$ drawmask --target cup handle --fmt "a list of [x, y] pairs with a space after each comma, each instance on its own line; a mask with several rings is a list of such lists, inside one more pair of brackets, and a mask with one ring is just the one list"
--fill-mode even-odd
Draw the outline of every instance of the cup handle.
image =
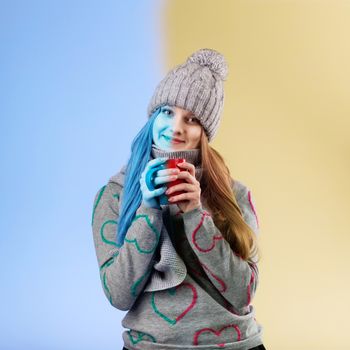
[[162, 166], [157, 166], [153, 168], [152, 168], [147, 172], [145, 180], [146, 182], [146, 184], [149, 190], [152, 191], [156, 189], [154, 185], [153, 184], [154, 176], [155, 172], [162, 168], [160, 167]]

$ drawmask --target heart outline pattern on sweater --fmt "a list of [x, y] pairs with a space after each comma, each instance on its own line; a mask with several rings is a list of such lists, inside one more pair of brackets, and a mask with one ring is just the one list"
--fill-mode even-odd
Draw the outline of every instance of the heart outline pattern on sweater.
[[[200, 345], [198, 341], [199, 336], [204, 332], [207, 332], [214, 333], [216, 337], [220, 336], [223, 331], [228, 328], [233, 328], [236, 330], [237, 334], [237, 339], [234, 341], [240, 341], [241, 339], [241, 332], [238, 326], [234, 324], [230, 324], [221, 328], [217, 331], [211, 328], [204, 328], [199, 330], [195, 332], [194, 336], [193, 345]], [[218, 343], [217, 346], [222, 348], [224, 347], [226, 343]]]
[[[175, 296], [176, 298], [176, 292], [179, 288], [186, 287], [191, 289], [193, 296], [192, 295], [192, 300], [189, 306], [179, 315], [174, 319], [172, 319], [161, 312], [157, 307], [155, 303], [155, 292], [152, 292], [152, 296], [151, 300], [152, 308], [155, 312], [158, 315], [166, 321], [172, 325], [176, 324], [179, 321], [193, 308], [196, 303], [198, 296], [196, 288], [191, 284], [187, 282], [184, 282], [179, 285], [175, 287], [171, 288], [170, 287], [167, 291], [171, 296]], [[180, 305], [182, 303], [175, 303], [176, 305]]]
[[131, 224], [142, 218], [146, 220], [147, 225], [151, 228], [151, 231], [155, 234], [156, 238], [154, 244], [154, 245], [151, 249], [147, 250], [146, 249], [142, 249], [139, 244], [137, 238], [131, 239], [129, 239], [126, 237], [123, 239], [128, 243], [134, 244], [139, 253], [148, 254], [153, 253], [157, 247], [160, 234], [155, 228], [152, 224], [148, 216], [149, 215], [141, 214], [140, 215], [136, 215]]
[[212, 243], [210, 247], [205, 249], [200, 247], [197, 242], [197, 238], [196, 236], [199, 230], [202, 226], [205, 218], [207, 217], [211, 218], [211, 216], [208, 212], [204, 211], [203, 210], [201, 219], [199, 223], [192, 233], [192, 241], [194, 245], [197, 249], [198, 251], [206, 253], [209, 252], [215, 247], [216, 243], [217, 240], [221, 240], [224, 238], [223, 237], [220, 232], [220, 234], [212, 237]]
[[117, 246], [119, 249], [120, 247], [120, 245], [119, 245], [114, 241], [109, 240], [105, 237], [104, 232], [105, 226], [110, 224], [115, 225], [119, 224], [118, 223], [118, 221], [114, 220], [106, 220], [102, 225], [100, 229], [100, 235], [103, 242], [110, 245]]
[[[133, 345], [137, 344], [138, 343], [143, 340], [144, 340], [144, 337], [149, 337], [153, 343], [157, 343], [156, 339], [150, 334], [139, 331], [132, 330], [128, 330], [130, 331], [127, 331], [129, 338]], [[133, 332], [137, 333], [137, 337], [136, 341], [131, 333], [132, 332]]]

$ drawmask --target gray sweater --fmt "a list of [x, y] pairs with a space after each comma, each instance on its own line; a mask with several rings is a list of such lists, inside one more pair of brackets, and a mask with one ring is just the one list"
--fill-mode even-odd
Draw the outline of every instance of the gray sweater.
[[[124, 244], [119, 248], [116, 243], [116, 233], [120, 203], [123, 193], [123, 187], [126, 165], [120, 171], [109, 179], [108, 183], [98, 190], [94, 199], [92, 219], [92, 231], [103, 291], [112, 305], [119, 310], [129, 310], [121, 322], [126, 329], [123, 333], [124, 346], [131, 350], [199, 349], [203, 350], [216, 349], [249, 349], [262, 343], [262, 327], [255, 318], [255, 310], [251, 303], [257, 289], [259, 273], [255, 260], [247, 262], [243, 260], [234, 253], [213, 222], [209, 208], [205, 207], [203, 198], [201, 207], [182, 214], [176, 204], [165, 205], [158, 209], [147, 207], [141, 204], [126, 235]], [[243, 183], [236, 180], [233, 183], [233, 190], [244, 219], [257, 235], [259, 228], [251, 194]], [[196, 178], [201, 169], [196, 166]]]

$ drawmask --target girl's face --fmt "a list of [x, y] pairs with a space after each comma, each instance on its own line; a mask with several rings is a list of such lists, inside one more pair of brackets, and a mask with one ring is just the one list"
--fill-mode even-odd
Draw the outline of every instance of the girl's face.
[[199, 148], [201, 135], [202, 131], [202, 127], [198, 119], [190, 111], [174, 106], [167, 106], [162, 106], [160, 112], [156, 118], [153, 125], [153, 143], [159, 148], [170, 151], [173, 150], [180, 151], [182, 150]]

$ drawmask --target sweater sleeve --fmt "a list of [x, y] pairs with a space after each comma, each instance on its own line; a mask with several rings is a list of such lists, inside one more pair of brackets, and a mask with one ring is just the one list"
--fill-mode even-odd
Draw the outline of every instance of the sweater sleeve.
[[118, 246], [116, 242], [116, 235], [119, 216], [119, 198], [121, 186], [115, 183], [108, 182], [108, 184], [99, 189], [95, 196], [94, 200], [92, 216], [92, 230], [95, 250], [99, 268], [100, 277], [104, 293], [112, 305], [118, 309], [123, 310], [129, 310], [143, 289], [152, 270], [154, 254], [159, 241], [161, 231], [163, 224], [161, 209], [150, 208], [141, 203], [127, 232], [122, 246]]
[[[212, 218], [209, 213], [200, 207], [181, 214], [183, 218], [185, 231], [188, 240], [206, 274], [218, 290], [233, 307], [240, 309], [249, 305], [255, 294], [258, 283], [259, 270], [257, 264], [253, 260], [248, 262], [239, 257], [236, 253], [232, 251], [231, 247], [214, 223]], [[242, 213], [243, 218], [256, 234], [258, 233], [258, 225], [256, 213], [250, 191], [246, 187], [239, 195], [237, 201]]]

